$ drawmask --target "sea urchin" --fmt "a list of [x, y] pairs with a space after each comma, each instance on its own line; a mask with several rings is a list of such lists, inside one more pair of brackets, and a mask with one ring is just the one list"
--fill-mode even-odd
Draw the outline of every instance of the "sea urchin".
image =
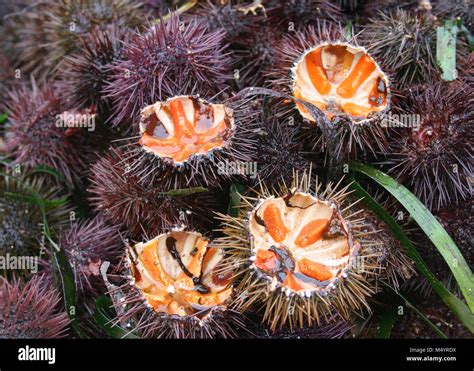
[[67, 314], [58, 310], [60, 299], [59, 295], [55, 290], [51, 289], [44, 276], [35, 275], [26, 284], [18, 280], [10, 282], [0, 276], [0, 339], [24, 339], [47, 338], [61, 338], [67, 335], [69, 320]]
[[129, 272], [124, 286], [125, 298], [120, 322], [128, 322], [136, 318], [135, 329], [144, 337], [206, 338], [215, 337], [231, 337], [238, 322], [232, 321], [233, 316], [226, 310], [232, 291], [229, 281], [230, 277], [222, 273], [220, 264], [223, 258], [222, 250], [212, 245], [208, 239], [198, 233], [179, 229], [158, 236], [147, 242], [128, 247], [126, 268]]
[[329, 187], [326, 191], [320, 191], [320, 186], [313, 184], [309, 173], [305, 172], [301, 177], [297, 173], [292, 184], [268, 189], [263, 183], [255, 197], [244, 195], [240, 208], [240, 215], [236, 217], [219, 215], [225, 225], [221, 229], [225, 236], [215, 240], [216, 245], [221, 246], [228, 256], [224, 266], [234, 275], [237, 294], [232, 306], [242, 311], [254, 307], [263, 309], [263, 319], [274, 330], [286, 324], [293, 328], [299, 328], [339, 316], [347, 319], [353, 311], [360, 312], [364, 308], [369, 309], [367, 298], [377, 291], [374, 280], [381, 267], [376, 249], [378, 243], [371, 240], [363, 230], [366, 222], [364, 218], [353, 218], [359, 211], [353, 213], [352, 204], [348, 202], [347, 187], [337, 191]]

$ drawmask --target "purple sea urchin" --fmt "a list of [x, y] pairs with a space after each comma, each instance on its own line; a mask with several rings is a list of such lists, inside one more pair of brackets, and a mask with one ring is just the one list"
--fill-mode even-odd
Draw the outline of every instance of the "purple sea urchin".
[[265, 4], [265, 8], [271, 23], [275, 23], [284, 29], [292, 31], [314, 24], [321, 20], [335, 21], [338, 22], [343, 20], [343, 14], [338, 5], [331, 1], [327, 0], [291, 0], [287, 1], [271, 0]]
[[[138, 175], [133, 175], [131, 170], [134, 165], [131, 159], [125, 156], [123, 151], [113, 149], [91, 167], [91, 185], [89, 189], [90, 201], [95, 209], [103, 212], [113, 223], [125, 226], [133, 237], [142, 239], [148, 235], [158, 235], [164, 230], [179, 224], [196, 225], [202, 225], [210, 222], [212, 208], [216, 206], [217, 200], [213, 194], [202, 188], [196, 189], [181, 190], [172, 185], [166, 185], [169, 180], [163, 174], [156, 170], [153, 176], [145, 180]], [[139, 173], [140, 167], [133, 170]]]
[[474, 89], [474, 51], [472, 51], [465, 60], [461, 61], [460, 62], [460, 71], [459, 76], [460, 80], [466, 81], [467, 84], [473, 89]]
[[379, 278], [383, 280], [396, 290], [400, 289], [404, 283], [417, 274], [416, 272], [413, 261], [409, 258], [401, 244], [390, 231], [386, 224], [381, 221], [373, 211], [357, 205], [353, 208], [361, 210], [365, 219], [366, 223], [365, 227], [360, 230], [370, 235], [377, 247], [375, 248], [379, 255], [379, 264], [384, 267], [384, 271]]
[[[269, 188], [262, 184], [256, 196], [244, 197], [240, 209], [239, 217], [220, 215], [224, 225], [221, 230], [225, 236], [214, 241], [216, 245], [222, 247], [228, 256], [225, 266], [234, 274], [237, 294], [232, 306], [242, 311], [254, 307], [263, 309], [263, 319], [274, 330], [286, 324], [293, 328], [299, 328], [332, 318], [334, 312], [347, 319], [353, 311], [359, 312], [369, 308], [367, 299], [377, 291], [375, 280], [382, 266], [379, 260], [379, 242], [370, 238], [371, 233], [364, 230], [366, 222], [348, 201], [345, 187], [339, 191], [329, 188], [323, 192], [318, 185], [313, 184], [310, 174], [304, 173], [302, 177], [296, 175], [292, 185], [282, 184], [279, 189]], [[355, 214], [359, 215], [357, 220], [352, 219]]]
[[254, 19], [253, 14], [246, 14], [246, 7], [252, 4], [252, 1], [242, 0], [206, 0], [199, 2], [193, 7], [189, 13], [185, 13], [182, 17], [188, 18], [186, 17], [202, 19], [208, 26], [210, 31], [216, 31], [225, 30], [226, 34], [225, 38], [227, 42], [232, 42], [234, 41], [245, 32], [249, 31]]
[[173, 15], [165, 22], [161, 22], [151, 28], [146, 32], [132, 36], [129, 42], [124, 45], [123, 54], [123, 60], [117, 62], [112, 65], [112, 75], [111, 80], [105, 91], [113, 103], [113, 115], [111, 121], [114, 126], [122, 124], [137, 126], [140, 112], [146, 105], [165, 100], [175, 95], [198, 93], [204, 96], [211, 96], [225, 89], [225, 83], [230, 77], [230, 60], [223, 44], [224, 31], [208, 32], [206, 25], [198, 21], [191, 21], [182, 28], [179, 16]]
[[433, 13], [439, 18], [449, 18], [454, 19], [459, 17], [463, 20], [464, 24], [467, 28], [472, 30], [472, 28], [474, 25], [474, 5], [471, 1], [467, 0], [434, 0], [432, 5]]
[[5, 0], [1, 0], [0, 3], [0, 26], [4, 21], [4, 17], [9, 15], [22, 9], [29, 5], [31, 5], [31, 0], [17, 0], [13, 2], [14, 1]]
[[213, 1], [209, 0], [200, 2], [189, 14], [192, 19], [196, 17], [206, 23], [211, 31], [226, 31], [224, 40], [228, 43], [232, 58], [232, 68], [234, 72], [234, 77], [239, 87], [260, 85], [263, 81], [262, 69], [271, 61], [272, 40], [278, 39], [276, 26], [271, 27], [265, 14], [264, 6], [252, 8], [256, 2], [239, 0], [219, 1]]
[[221, 272], [222, 250], [215, 246], [206, 238], [199, 233], [179, 229], [160, 235], [149, 241], [128, 246], [123, 278], [125, 282], [119, 289], [124, 291], [123, 308], [119, 308], [119, 321], [124, 324], [135, 320], [134, 331], [143, 337], [166, 338], [194, 338], [233, 337], [236, 328], [240, 323], [227, 308], [232, 291], [229, 281], [229, 277]]
[[58, 171], [64, 178], [69, 187], [74, 187], [81, 183], [81, 177], [85, 170], [87, 145], [83, 142], [83, 131], [88, 129], [69, 124], [69, 117], [77, 115], [90, 119], [94, 119], [94, 114], [89, 111], [67, 111], [67, 106], [64, 100], [60, 99], [55, 85], [48, 84], [39, 88], [34, 81], [31, 90], [26, 84], [17, 90], [11, 93], [4, 107], [10, 114], [5, 136], [9, 154], [14, 163], [31, 168], [41, 165], [46, 165]]
[[305, 139], [303, 136], [302, 128], [300, 123], [290, 123], [269, 115], [262, 118], [262, 127], [257, 131], [258, 135], [256, 163], [256, 173], [258, 177], [258, 181], [264, 182], [265, 184], [278, 183], [283, 180], [290, 181], [293, 177], [294, 171], [302, 172], [309, 169], [311, 165], [310, 158], [304, 152]]
[[[397, 9], [406, 10], [411, 10], [416, 11], [419, 6], [421, 11], [428, 11], [426, 1], [400, 0], [369, 0], [371, 1], [362, 0], [359, 5], [362, 13], [365, 17], [365, 21], [367, 18], [374, 17], [377, 13], [382, 12], [386, 14], [392, 12], [396, 11]], [[346, 0], [351, 1], [353, 0]]]
[[45, 16], [45, 10], [49, 4], [42, 2], [31, 3], [31, 7], [20, 12], [11, 14], [4, 18], [2, 26], [0, 30], [2, 34], [2, 51], [11, 61], [14, 67], [20, 69], [21, 73], [26, 74], [35, 70], [40, 70], [39, 65], [41, 59], [45, 57], [45, 53], [37, 47], [45, 42], [42, 32]]
[[459, 248], [468, 263], [469, 267], [474, 265], [474, 236], [471, 234], [474, 229], [474, 199], [471, 195], [465, 202], [458, 206], [445, 208], [436, 213], [437, 218], [438, 218], [443, 226], [453, 239], [456, 244]]
[[259, 86], [265, 84], [268, 78], [266, 74], [266, 70], [275, 64], [275, 47], [281, 38], [274, 25], [270, 23], [267, 19], [261, 17], [261, 21], [255, 21], [253, 25], [255, 29], [245, 33], [235, 40], [232, 49], [234, 65], [234, 70], [239, 73], [233, 75], [240, 87], [255, 86]]
[[405, 109], [419, 123], [413, 127], [406, 128], [402, 127], [394, 129], [389, 159], [392, 164], [391, 173], [404, 183], [431, 209], [438, 209], [451, 204], [455, 204], [470, 197], [472, 190], [470, 178], [473, 174], [474, 166], [472, 158], [472, 144], [473, 140], [471, 127], [474, 119], [473, 101], [474, 97], [473, 89], [464, 83], [438, 83], [424, 88], [413, 89]]
[[69, 97], [71, 105], [77, 108], [88, 108], [92, 106], [96, 107], [100, 114], [107, 110], [110, 105], [106, 98], [105, 100], [103, 91], [110, 76], [110, 64], [120, 59], [122, 44], [126, 36], [126, 30], [116, 25], [113, 25], [108, 28], [103, 30], [96, 30], [85, 35], [83, 39], [83, 43], [76, 53], [66, 56], [63, 65], [59, 71], [59, 77], [61, 80], [61, 87], [64, 91], [64, 95]]
[[19, 66], [24, 72], [35, 72], [47, 74], [60, 67], [62, 58], [77, 51], [82, 43], [81, 38], [90, 32], [97, 30], [103, 30], [112, 24], [116, 24], [122, 28], [128, 27], [133, 28], [140, 25], [144, 20], [144, 16], [139, 9], [140, 4], [135, 4], [128, 0], [61, 0], [40, 2], [23, 13], [10, 18], [7, 26], [13, 40], [13, 44], [18, 51], [15, 55]]
[[0, 277], [0, 339], [20, 339], [53, 338], [62, 338], [66, 336], [68, 331], [69, 321], [67, 313], [59, 310], [60, 300], [60, 296], [55, 290], [51, 289], [45, 281], [44, 276], [35, 275], [25, 284], [18, 280], [14, 280], [10, 283], [4, 278]]
[[114, 265], [118, 263], [123, 242], [119, 227], [108, 224], [103, 216], [99, 214], [93, 218], [72, 223], [68, 229], [61, 232], [59, 239], [59, 245], [65, 252], [74, 273], [76, 285], [76, 291], [82, 295], [86, 294], [94, 294], [100, 291], [105, 292], [105, 286], [102, 278], [100, 275], [100, 267], [103, 262], [108, 261]]

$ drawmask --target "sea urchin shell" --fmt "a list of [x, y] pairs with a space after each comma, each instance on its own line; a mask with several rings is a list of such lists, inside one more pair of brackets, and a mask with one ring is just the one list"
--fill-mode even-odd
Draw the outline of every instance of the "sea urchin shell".
[[163, 158], [168, 159], [176, 165], [181, 164], [189, 160], [191, 156], [209, 155], [209, 153], [224, 146], [231, 133], [235, 128], [232, 112], [228, 107], [222, 104], [210, 104], [196, 97], [185, 96], [171, 97], [165, 102], [158, 102], [143, 109], [140, 125], [141, 137], [139, 142], [145, 150]]
[[125, 323], [134, 317], [139, 318], [135, 326], [137, 331], [144, 337], [175, 337], [180, 338], [209, 337], [231, 337], [234, 330], [224, 319], [232, 289], [229, 285], [229, 277], [221, 272], [220, 267], [223, 256], [222, 250], [211, 245], [208, 239], [198, 233], [181, 229], [162, 234], [147, 242], [128, 246], [127, 265], [131, 275], [129, 283], [124, 287], [126, 291], [124, 303], [126, 307], [120, 321]]
[[[293, 75], [293, 93], [295, 97], [312, 103], [325, 112], [329, 120], [338, 115], [348, 116], [354, 121], [359, 123], [365, 120], [372, 114], [386, 110], [388, 93], [388, 82], [387, 78], [375, 61], [369, 56], [364, 48], [358, 47], [345, 43], [323, 43], [307, 51], [295, 65], [292, 71]], [[301, 105], [297, 105], [300, 112], [308, 121], [315, 121]]]
[[[357, 157], [357, 153], [375, 153], [386, 150], [386, 135], [379, 121], [390, 108], [390, 81], [380, 66], [364, 48], [359, 46], [356, 38], [347, 38], [342, 29], [336, 25], [319, 22], [316, 27], [309, 27], [288, 36], [284, 36], [276, 49], [276, 64], [267, 71], [274, 87], [301, 100], [312, 104], [324, 112], [327, 120], [323, 122], [318, 118], [314, 118], [302, 104], [296, 102], [296, 106], [304, 120], [321, 128], [335, 127], [329, 138], [323, 129], [323, 140], [316, 139], [313, 144], [314, 149], [319, 146], [326, 148], [328, 143], [336, 142], [332, 156]], [[285, 107], [280, 115], [293, 114]]]
[[256, 144], [255, 133], [259, 115], [258, 111], [249, 106], [250, 100], [237, 98], [218, 103], [212, 103], [198, 97], [185, 95], [172, 97], [163, 102], [159, 101], [143, 109], [140, 122], [140, 140], [133, 136], [121, 146], [131, 163], [131, 174], [139, 176], [143, 180], [155, 179], [157, 173], [163, 174], [161, 181], [165, 187], [183, 188], [194, 187], [222, 188], [229, 179], [243, 179], [246, 175], [244, 167], [255, 159]]
[[222, 229], [225, 236], [215, 240], [216, 245], [221, 246], [229, 256], [225, 266], [235, 275], [237, 295], [233, 305], [241, 311], [254, 307], [263, 307], [264, 319], [274, 330], [286, 324], [294, 328], [300, 328], [339, 315], [347, 319], [351, 312], [368, 308], [367, 298], [377, 291], [372, 281], [380, 267], [374, 247], [378, 244], [368, 240], [362, 230], [365, 224], [364, 219], [352, 220], [351, 204], [347, 204], [346, 188], [336, 191], [329, 188], [323, 192], [316, 191], [307, 172], [301, 178], [297, 174], [291, 187], [282, 184], [280, 188], [267, 189], [263, 183], [256, 197], [244, 197], [239, 217], [220, 215], [225, 225]]

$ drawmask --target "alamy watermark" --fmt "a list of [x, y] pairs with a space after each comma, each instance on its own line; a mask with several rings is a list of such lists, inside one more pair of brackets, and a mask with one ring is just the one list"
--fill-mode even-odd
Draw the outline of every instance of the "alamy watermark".
[[60, 114], [56, 115], [56, 121], [55, 123], [56, 127], [67, 128], [87, 128], [88, 131], [95, 131], [95, 122], [96, 114], [94, 113], [84, 112], [72, 110], [70, 111], [65, 111]]
[[32, 273], [38, 273], [38, 263], [39, 259], [38, 256], [17, 256], [6, 253], [5, 257], [4, 255], [0, 256], [0, 270], [28, 270]]
[[31, 347], [27, 345], [18, 349], [18, 361], [45, 361], [49, 364], [55, 364], [56, 356], [56, 349], [51, 347], [45, 348], [41, 348]]
[[254, 180], [257, 176], [257, 162], [250, 162], [228, 161], [222, 161], [218, 163], [218, 167], [217, 172], [221, 175], [225, 174], [230, 175], [244, 175], [248, 176]]
[[393, 128], [396, 127], [419, 128], [421, 120], [421, 115], [417, 114], [397, 114], [390, 112], [383, 116], [381, 120], [381, 127], [389, 127]]

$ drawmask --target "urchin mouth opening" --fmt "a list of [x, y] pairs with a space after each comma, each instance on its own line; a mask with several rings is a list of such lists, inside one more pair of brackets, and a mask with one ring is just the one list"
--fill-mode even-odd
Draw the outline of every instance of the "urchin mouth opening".
[[316, 294], [324, 295], [335, 288], [339, 280], [346, 277], [358, 250], [347, 222], [334, 202], [320, 199], [308, 193], [298, 192], [292, 192], [282, 197], [269, 197], [261, 200], [250, 213], [248, 221], [252, 244], [251, 266], [257, 273], [270, 281], [270, 290], [282, 289], [288, 296], [295, 294], [308, 297]]
[[[323, 111], [329, 120], [338, 117], [347, 117], [354, 123], [360, 123], [369, 121], [376, 115], [387, 110], [390, 102], [389, 83], [388, 79], [377, 63], [368, 53], [365, 48], [341, 42], [323, 43], [306, 51], [296, 63], [292, 69], [292, 80], [293, 96], [313, 104]], [[303, 117], [313, 123], [315, 118], [300, 104], [296, 103], [297, 108]]]
[[196, 96], [175, 96], [163, 102], [157, 102], [144, 108], [141, 115], [140, 128], [141, 137], [138, 142], [144, 150], [172, 163], [177, 167], [196, 157], [209, 157], [213, 152], [224, 149], [228, 144], [234, 132], [234, 122], [233, 111], [227, 105], [209, 103]]
[[194, 319], [202, 323], [214, 312], [225, 310], [232, 292], [229, 275], [223, 273], [221, 264], [224, 257], [222, 250], [209, 245], [209, 241], [199, 233], [181, 230], [174, 230], [167, 233], [162, 234], [147, 242], [128, 246], [128, 262], [131, 272], [131, 283], [139, 292], [144, 299], [146, 304], [156, 313], [169, 316], [176, 319]]

